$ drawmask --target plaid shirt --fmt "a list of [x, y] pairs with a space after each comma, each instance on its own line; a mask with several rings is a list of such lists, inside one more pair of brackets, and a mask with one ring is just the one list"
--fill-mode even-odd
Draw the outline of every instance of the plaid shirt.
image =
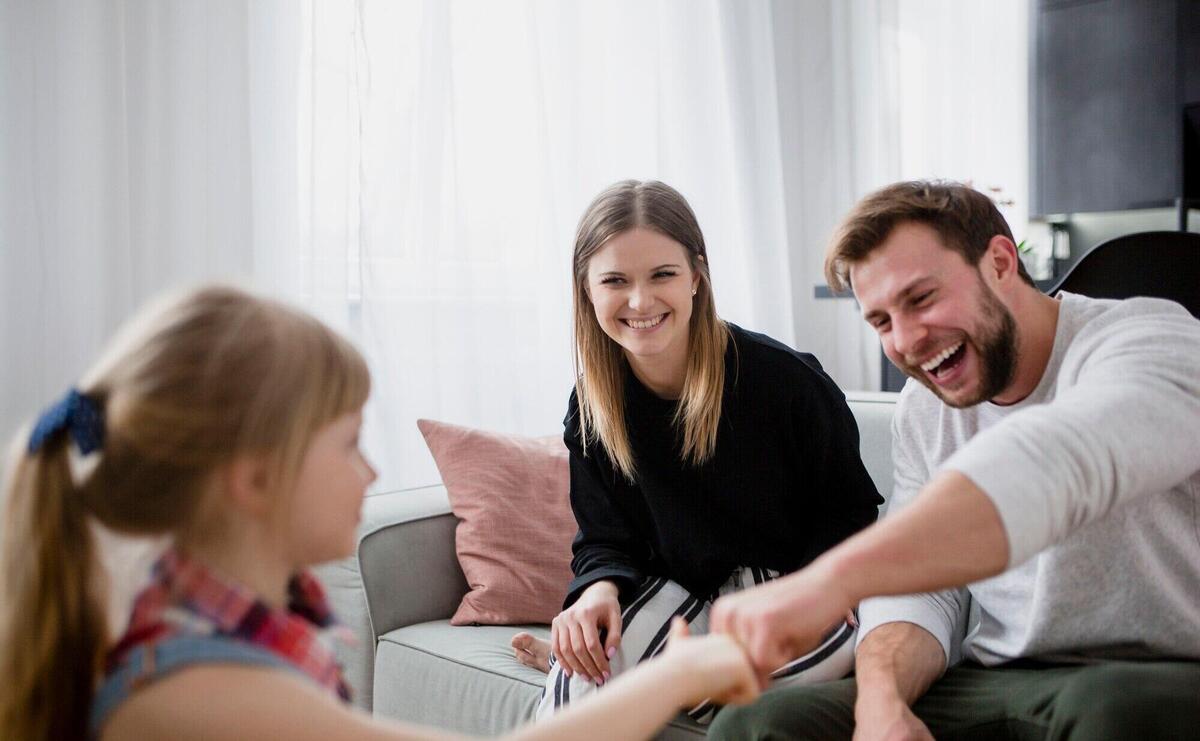
[[302, 571], [290, 581], [288, 587], [289, 604], [286, 611], [266, 605], [254, 592], [243, 586], [225, 581], [199, 563], [170, 548], [153, 566], [151, 584], [136, 597], [129, 626], [125, 634], [108, 655], [108, 671], [114, 670], [134, 647], [179, 636], [220, 636], [242, 641], [267, 650], [285, 659], [318, 683], [347, 701], [351, 695], [333, 651], [333, 639], [351, 643], [354, 636], [334, 619], [321, 586], [311, 574]]

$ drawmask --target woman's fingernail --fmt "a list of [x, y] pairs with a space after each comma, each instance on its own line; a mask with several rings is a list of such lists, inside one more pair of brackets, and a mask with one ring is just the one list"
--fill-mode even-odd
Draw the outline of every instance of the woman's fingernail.
[[607, 656], [610, 660], [616, 655], [617, 649], [614, 645], [607, 650]]
[[610, 677], [610, 672], [606, 671], [603, 674], [603, 681], [605, 682], [609, 681]]

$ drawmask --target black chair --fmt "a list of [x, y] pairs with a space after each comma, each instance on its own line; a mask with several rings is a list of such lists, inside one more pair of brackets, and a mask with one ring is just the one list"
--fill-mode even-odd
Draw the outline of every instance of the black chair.
[[1059, 282], [1047, 292], [1051, 296], [1062, 290], [1091, 297], [1120, 299], [1141, 296], [1163, 298], [1178, 302], [1200, 319], [1200, 233], [1157, 231], [1130, 234], [1112, 239], [1097, 245], [1083, 256]]

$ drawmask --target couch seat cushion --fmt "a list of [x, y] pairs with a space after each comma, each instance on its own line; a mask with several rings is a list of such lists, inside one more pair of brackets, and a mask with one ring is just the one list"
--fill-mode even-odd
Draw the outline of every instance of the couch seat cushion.
[[[542, 691], [545, 675], [518, 663], [512, 655], [509, 640], [517, 632], [523, 629], [548, 640], [549, 626], [451, 626], [448, 619], [411, 625], [380, 636], [377, 648], [373, 702], [375, 714], [408, 722], [436, 725], [464, 733], [496, 735], [532, 719]], [[657, 737], [661, 739], [695, 739], [703, 736], [703, 730], [682, 716]]]

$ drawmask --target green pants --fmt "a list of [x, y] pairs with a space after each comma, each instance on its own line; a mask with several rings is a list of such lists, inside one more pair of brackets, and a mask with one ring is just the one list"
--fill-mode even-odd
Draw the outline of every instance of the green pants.
[[[950, 669], [912, 708], [938, 741], [1008, 739], [1061, 739], [1099, 741], [1110, 739], [1200, 739], [1200, 662], [1109, 662], [1084, 666], [1021, 666], [990, 668], [969, 664]], [[852, 738], [856, 687], [854, 678], [839, 681], [767, 692], [752, 706], [723, 708], [709, 730], [709, 738], [747, 740], [811, 739], [821, 741]]]

